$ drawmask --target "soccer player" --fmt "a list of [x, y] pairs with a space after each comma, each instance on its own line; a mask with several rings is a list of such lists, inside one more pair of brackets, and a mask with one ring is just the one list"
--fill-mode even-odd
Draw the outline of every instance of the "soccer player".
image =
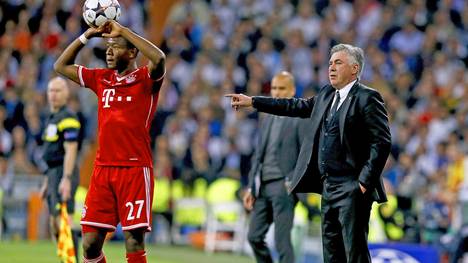
[[[70, 216], [69, 220], [71, 223], [71, 216], [74, 212], [74, 197], [79, 181], [79, 175], [76, 163], [78, 153], [79, 135], [81, 125], [76, 115], [66, 106], [69, 96], [69, 89], [66, 80], [57, 76], [49, 81], [47, 89], [47, 95], [50, 111], [42, 138], [44, 142], [44, 151], [43, 158], [48, 167], [41, 191], [41, 196], [46, 198], [48, 204], [50, 217], [49, 221], [51, 234], [54, 239], [58, 240], [60, 221], [60, 203], [65, 202], [67, 206], [67, 210]], [[76, 244], [77, 246], [77, 233], [73, 233], [73, 240], [75, 248], [75, 255], [77, 255]]]
[[[116, 225], [120, 222], [124, 231], [127, 263], [147, 262], [144, 244], [144, 233], [151, 230], [151, 212], [153, 189], [152, 154], [150, 146], [149, 128], [157, 105], [158, 96], [165, 72], [165, 55], [158, 47], [115, 21], [109, 21], [99, 28], [90, 28], [68, 46], [54, 64], [54, 70], [79, 84], [92, 90], [98, 96], [98, 139], [99, 145], [88, 193], [82, 213], [81, 221], [83, 236], [84, 262], [100, 263], [106, 261], [102, 248], [107, 233], [116, 229]], [[108, 69], [90, 69], [73, 63], [76, 57], [89, 39], [95, 37], [107, 37], [106, 61]], [[147, 65], [138, 68], [135, 60], [140, 51], [149, 61]]]

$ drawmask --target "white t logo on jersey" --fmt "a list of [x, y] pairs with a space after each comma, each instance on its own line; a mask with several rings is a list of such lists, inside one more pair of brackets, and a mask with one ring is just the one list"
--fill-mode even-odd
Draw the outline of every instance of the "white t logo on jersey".
[[115, 89], [104, 89], [103, 94], [102, 100], [104, 103], [103, 109], [104, 108], [110, 108], [109, 101], [114, 101]]
[[[104, 102], [104, 104], [103, 108], [110, 108], [109, 102], [110, 102], [114, 101], [115, 89], [104, 89], [102, 98], [102, 102]], [[116, 99], [118, 101], [124, 101], [131, 102], [132, 100], [132, 96], [117, 96]]]

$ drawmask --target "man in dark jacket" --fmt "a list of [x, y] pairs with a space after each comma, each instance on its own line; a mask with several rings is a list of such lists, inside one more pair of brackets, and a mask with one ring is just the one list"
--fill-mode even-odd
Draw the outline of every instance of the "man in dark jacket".
[[308, 99], [283, 99], [260, 97], [251, 97], [240, 94], [228, 94], [234, 108], [254, 106], [258, 111], [284, 116], [308, 118], [307, 134], [303, 142], [290, 188], [290, 192], [313, 192], [322, 194], [322, 236], [325, 262], [371, 262], [367, 243], [368, 225], [372, 201], [385, 202], [386, 196], [381, 176], [383, 168], [390, 152], [391, 140], [387, 114], [382, 97], [378, 92], [361, 84], [358, 79], [364, 65], [364, 54], [361, 48], [345, 44], [338, 44], [332, 48], [329, 63], [329, 76], [330, 84], [323, 87], [316, 96]]

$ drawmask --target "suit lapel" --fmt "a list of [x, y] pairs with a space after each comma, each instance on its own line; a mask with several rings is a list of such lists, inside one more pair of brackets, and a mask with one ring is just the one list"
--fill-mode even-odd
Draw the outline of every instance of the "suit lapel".
[[318, 101], [317, 105], [314, 106], [313, 111], [310, 117], [314, 120], [313, 124], [314, 122], [313, 128], [312, 126], [311, 130], [314, 137], [317, 131], [317, 130], [320, 125], [326, 110], [328, 109], [333, 99], [334, 91], [335, 89], [330, 86], [323, 97]]
[[340, 142], [343, 143], [344, 129], [345, 122], [348, 111], [351, 104], [354, 98], [356, 92], [360, 83], [356, 82], [351, 89], [342, 105], [341, 104], [342, 110], [340, 111], [339, 120]]
[[348, 95], [347, 97], [341, 106], [342, 107], [343, 107], [341, 111], [340, 112], [339, 119], [339, 123], [340, 139], [341, 143], [343, 142], [344, 126], [346, 118], [347, 113], [349, 109], [351, 102], [353, 98], [353, 95], [349, 94]]

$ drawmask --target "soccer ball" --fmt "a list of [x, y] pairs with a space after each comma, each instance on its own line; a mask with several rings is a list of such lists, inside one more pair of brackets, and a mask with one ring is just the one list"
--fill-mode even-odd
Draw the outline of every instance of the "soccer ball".
[[120, 17], [121, 13], [120, 6], [117, 0], [86, 0], [83, 6], [83, 17], [85, 21], [89, 26], [94, 27], [98, 27], [104, 24], [108, 20], [113, 20], [117, 21]]

